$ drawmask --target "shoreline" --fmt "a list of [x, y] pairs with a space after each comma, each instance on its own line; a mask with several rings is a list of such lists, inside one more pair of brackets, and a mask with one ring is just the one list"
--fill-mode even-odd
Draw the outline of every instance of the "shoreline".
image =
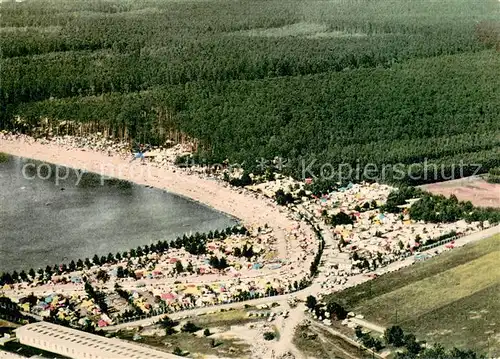
[[192, 200], [211, 209], [227, 215], [249, 228], [265, 227], [266, 224], [275, 234], [278, 253], [278, 258], [285, 259], [289, 257], [287, 249], [287, 238], [296, 222], [288, 217], [285, 209], [280, 208], [270, 200], [256, 193], [222, 184], [215, 179], [203, 178], [195, 174], [191, 174], [172, 165], [164, 166], [157, 166], [151, 163], [130, 162], [118, 153], [104, 153], [92, 150], [85, 150], [58, 145], [51, 142], [45, 143], [25, 140], [31, 138], [22, 136], [16, 139], [3, 137], [0, 141], [0, 151], [10, 155], [91, 172], [110, 178], [128, 181], [138, 185], [149, 186]]
[[[194, 203], [212, 211], [216, 212], [236, 221], [236, 222], [241, 223], [241, 219], [240, 219], [229, 213], [224, 212], [211, 206], [210, 205], [185, 195], [172, 191], [168, 189], [164, 189], [156, 187], [149, 185], [143, 185], [127, 179], [123, 179], [115, 177], [110, 177], [104, 176], [107, 179], [113, 179], [134, 184], [132, 185], [147, 187], [156, 189], [169, 194], [170, 195], [176, 196], [186, 200]], [[43, 161], [30, 157], [13, 154], [2, 152], [0, 154], [4, 153], [6, 156], [18, 158], [24, 160], [31, 160], [39, 162], [42, 164], [47, 164], [53, 166], [57, 166], [66, 168], [72, 171], [78, 171], [82, 169], [74, 167], [71, 165], [67, 165], [55, 163], [47, 161]], [[96, 176], [103, 176], [97, 172], [86, 171], [84, 172]]]

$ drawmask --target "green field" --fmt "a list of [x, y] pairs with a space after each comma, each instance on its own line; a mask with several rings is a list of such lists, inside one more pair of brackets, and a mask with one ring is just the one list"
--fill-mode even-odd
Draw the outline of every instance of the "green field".
[[[235, 339], [215, 339], [217, 344], [214, 348], [212, 345], [212, 337], [208, 337], [182, 332], [166, 336], [144, 336], [136, 342], [148, 346], [155, 347], [163, 351], [171, 352], [177, 347], [185, 352], [189, 352], [188, 358], [203, 358], [207, 356], [226, 358], [248, 358], [250, 350], [249, 345], [242, 341]], [[118, 338], [132, 341], [134, 332], [121, 331], [116, 334]]]
[[344, 303], [350, 310], [364, 314], [367, 320], [386, 326], [398, 324], [407, 330], [416, 334], [419, 339], [432, 343], [439, 342], [449, 347], [471, 348], [484, 352], [490, 350], [490, 354], [500, 350], [500, 302], [499, 298], [500, 288], [500, 234], [474, 244], [448, 252], [422, 263], [418, 263], [396, 272], [381, 276], [375, 280], [333, 295], [332, 299]]
[[[498, 36], [500, 32], [500, 3], [496, 0], [414, 0], [410, 1], [380, 0], [327, 1], [315, 0], [213, 0], [209, 1], [121, 0], [31, 0], [2, 4], [2, 21], [0, 25], [0, 127], [30, 132], [36, 126], [43, 132], [52, 126], [55, 133], [83, 134], [99, 131], [121, 138], [156, 143], [186, 134], [199, 140], [201, 160], [219, 162], [226, 159], [245, 163], [246, 169], [255, 170], [256, 160], [280, 157], [288, 159], [286, 171], [301, 178], [303, 162], [317, 161], [311, 170], [319, 174], [321, 164], [403, 164], [422, 163], [425, 159], [446, 168], [437, 180], [456, 172], [452, 165], [463, 161], [465, 165], [479, 163], [483, 172], [499, 164], [500, 62]], [[417, 176], [405, 175], [404, 180], [413, 184], [427, 181]], [[58, 129], [58, 122], [66, 120], [75, 121]], [[465, 176], [473, 171], [465, 168]]]

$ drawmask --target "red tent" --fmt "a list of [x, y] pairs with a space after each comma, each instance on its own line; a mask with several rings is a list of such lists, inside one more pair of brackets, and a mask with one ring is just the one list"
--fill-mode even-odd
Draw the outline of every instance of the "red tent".
[[161, 299], [166, 300], [173, 300], [175, 298], [174, 294], [170, 293], [165, 293], [161, 294]]

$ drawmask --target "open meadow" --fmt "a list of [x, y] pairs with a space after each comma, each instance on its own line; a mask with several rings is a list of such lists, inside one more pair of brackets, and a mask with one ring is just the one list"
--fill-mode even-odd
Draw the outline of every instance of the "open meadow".
[[[159, 144], [169, 139], [197, 138], [198, 161], [219, 162], [226, 160], [241, 163], [249, 170], [255, 170], [258, 163], [278, 157], [286, 159], [285, 171], [302, 178], [304, 166], [318, 175], [322, 164], [329, 163], [334, 169], [341, 164], [355, 165], [376, 164], [376, 178], [418, 184], [438, 181], [452, 176], [473, 174], [478, 163], [482, 172], [499, 165], [500, 124], [498, 114], [500, 110], [498, 41], [500, 4], [497, 0], [473, 1], [466, 0], [416, 1], [372, 0], [338, 1], [301, 0], [181, 1], [148, 0], [140, 1], [29, 0], [2, 4], [0, 76], [2, 80], [0, 128], [15, 129], [40, 135], [51, 133], [80, 135], [99, 132], [119, 138]], [[440, 168], [428, 178], [422, 167], [427, 162]], [[401, 165], [403, 176], [393, 168], [382, 173], [382, 165]], [[363, 174], [343, 174], [347, 180], [364, 178]]]
[[344, 303], [351, 310], [364, 315], [367, 320], [383, 326], [400, 325], [405, 329], [416, 334], [419, 339], [432, 343], [441, 343], [448, 347], [472, 348], [481, 352], [498, 353], [500, 349], [500, 302], [498, 298], [500, 291], [500, 235], [496, 235], [480, 242], [447, 252], [428, 260], [380, 277], [374, 280], [333, 295], [331, 299]]

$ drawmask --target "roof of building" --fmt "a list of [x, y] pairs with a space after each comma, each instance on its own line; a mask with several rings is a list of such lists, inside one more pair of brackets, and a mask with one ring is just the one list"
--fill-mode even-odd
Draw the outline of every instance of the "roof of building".
[[83, 352], [91, 353], [97, 356], [112, 359], [172, 359], [179, 358], [178, 356], [114, 338], [108, 338], [66, 327], [47, 322], [38, 322], [23, 326], [15, 330], [17, 337], [27, 336], [47, 341], [52, 343], [57, 341], [59, 345], [63, 345], [69, 348]]

